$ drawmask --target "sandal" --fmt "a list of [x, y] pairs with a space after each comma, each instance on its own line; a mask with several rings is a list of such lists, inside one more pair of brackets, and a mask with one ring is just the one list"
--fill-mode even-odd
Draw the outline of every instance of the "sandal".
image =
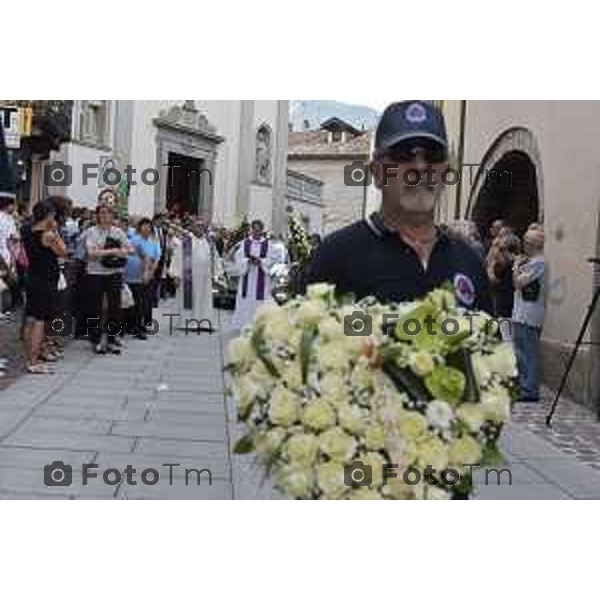
[[37, 363], [35, 364], [31, 364], [26, 366], [26, 371], [31, 374], [45, 374], [50, 375], [54, 373], [47, 365]]

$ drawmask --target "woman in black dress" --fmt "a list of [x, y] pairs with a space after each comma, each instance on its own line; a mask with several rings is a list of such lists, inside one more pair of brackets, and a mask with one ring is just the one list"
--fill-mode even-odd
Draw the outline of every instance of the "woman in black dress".
[[33, 207], [33, 221], [31, 226], [23, 229], [23, 243], [28, 260], [25, 289], [26, 293], [26, 302], [25, 315], [26, 321], [24, 334], [27, 361], [26, 370], [34, 374], [47, 374], [52, 372], [49, 367], [41, 362], [42, 346], [44, 338], [44, 324], [54, 316], [60, 270], [57, 258], [66, 256], [67, 248], [58, 232], [55, 218], [56, 207], [45, 199]]

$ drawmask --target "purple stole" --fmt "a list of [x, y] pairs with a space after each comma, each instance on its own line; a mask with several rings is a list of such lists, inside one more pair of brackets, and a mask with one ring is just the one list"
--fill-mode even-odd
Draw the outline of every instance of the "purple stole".
[[193, 239], [191, 235], [187, 235], [183, 237], [182, 244], [183, 272], [183, 305], [185, 310], [191, 310], [193, 307], [193, 290], [192, 267], [192, 257]]
[[[262, 268], [258, 268], [257, 280], [256, 299], [259, 300], [264, 300], [265, 296], [265, 274]], [[268, 246], [268, 241], [265, 237], [261, 242], [259, 258], [263, 259], [267, 256]], [[242, 297], [246, 299], [248, 290], [248, 278], [249, 274], [247, 270], [243, 278], [242, 287]], [[252, 238], [247, 238], [244, 242], [244, 255], [246, 258], [250, 258], [250, 253], [252, 242]]]

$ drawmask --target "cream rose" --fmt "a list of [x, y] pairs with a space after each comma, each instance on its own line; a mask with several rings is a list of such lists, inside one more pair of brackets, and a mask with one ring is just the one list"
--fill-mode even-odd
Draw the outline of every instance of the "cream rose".
[[282, 488], [285, 493], [294, 498], [301, 499], [307, 499], [311, 498], [315, 483], [315, 479], [313, 469], [309, 468], [299, 468], [295, 465], [289, 465], [282, 468], [277, 472], [276, 479], [278, 485]]
[[479, 352], [472, 353], [472, 364], [475, 377], [479, 386], [484, 388], [490, 381], [492, 376], [491, 365], [488, 359], [488, 357]]
[[358, 363], [352, 371], [351, 376], [351, 384], [358, 389], [373, 389], [375, 381], [373, 371], [369, 368], [367, 359], [365, 359], [358, 362]]
[[428, 405], [426, 411], [426, 417], [431, 426], [441, 430], [445, 430], [449, 429], [454, 417], [454, 412], [451, 406], [446, 402], [442, 400], [433, 400]]
[[367, 487], [359, 487], [352, 490], [350, 497], [351, 500], [383, 500], [384, 498], [382, 494], [378, 490]]
[[256, 323], [262, 324], [268, 321], [276, 320], [283, 315], [285, 318], [285, 310], [277, 304], [271, 303], [262, 303], [256, 310], [254, 319]]
[[336, 415], [332, 405], [322, 399], [312, 401], [303, 409], [302, 422], [308, 427], [317, 431], [322, 431], [336, 424]]
[[348, 493], [349, 489], [345, 484], [344, 477], [344, 464], [339, 462], [327, 462], [322, 464], [318, 467], [317, 474], [317, 484], [326, 499], [341, 499], [344, 495]]
[[282, 428], [273, 428], [258, 435], [255, 442], [255, 449], [260, 454], [270, 455], [278, 451], [282, 444], [286, 436], [286, 430]]
[[355, 404], [345, 402], [336, 406], [338, 417], [338, 421], [342, 428], [352, 434], [360, 434], [366, 429], [366, 415], [365, 410]]
[[274, 341], [284, 343], [293, 346], [294, 344], [294, 329], [292, 325], [285, 314], [268, 322], [265, 328], [264, 334], [266, 341]]
[[425, 435], [428, 429], [428, 420], [422, 415], [420, 413], [405, 411], [399, 423], [400, 434], [410, 440], [417, 440]]
[[268, 413], [270, 421], [275, 425], [288, 426], [297, 421], [300, 415], [300, 407], [299, 403], [292, 393], [283, 388], [280, 388], [273, 393], [271, 398]]
[[290, 462], [305, 466], [312, 466], [316, 460], [319, 449], [319, 445], [317, 437], [312, 434], [296, 434], [289, 438], [286, 444], [286, 449]]
[[294, 316], [297, 322], [302, 325], [316, 324], [323, 317], [327, 307], [320, 301], [314, 300], [308, 300], [301, 303], [297, 310], [294, 312]]
[[484, 409], [482, 405], [478, 403], [465, 403], [457, 408], [457, 417], [466, 424], [470, 431], [475, 432], [479, 431], [485, 419]]
[[427, 486], [425, 490], [425, 498], [428, 500], [450, 500], [450, 493], [445, 490], [435, 486]]
[[319, 439], [319, 445], [321, 452], [330, 458], [334, 461], [339, 461], [343, 462], [348, 461], [352, 458], [356, 450], [356, 443], [353, 437], [347, 434], [339, 427], [334, 427], [320, 434]]
[[307, 287], [306, 296], [311, 299], [316, 299], [325, 300], [329, 298], [333, 294], [335, 287], [334, 285], [326, 283], [315, 283], [317, 284], [312, 284]]
[[493, 374], [497, 375], [503, 378], [515, 377], [516, 373], [516, 361], [512, 345], [506, 341], [497, 346], [491, 354], [484, 357], [487, 369]]
[[245, 375], [236, 380], [238, 381], [233, 384], [233, 389], [234, 397], [236, 398], [240, 412], [244, 413], [255, 401], [260, 394], [262, 389], [251, 376]]
[[249, 338], [243, 337], [234, 338], [229, 344], [228, 349], [228, 355], [231, 361], [236, 364], [241, 364], [248, 363], [256, 359], [256, 357]]
[[342, 322], [338, 321], [335, 317], [330, 316], [323, 319], [319, 324], [319, 334], [327, 341], [337, 341], [342, 339], [345, 335]]
[[293, 388], [300, 388], [302, 385], [302, 376], [299, 363], [297, 362], [292, 362], [283, 369], [281, 373], [281, 379], [286, 383], [288, 387]]
[[432, 355], [426, 352], [418, 351], [410, 354], [409, 359], [409, 366], [416, 375], [423, 377], [432, 372], [436, 366], [435, 361]]
[[471, 464], [477, 464], [481, 458], [482, 453], [481, 446], [471, 435], [465, 435], [450, 444], [449, 451], [449, 459], [452, 464], [460, 467]]
[[384, 427], [383, 424], [377, 423], [368, 426], [365, 431], [364, 438], [364, 442], [366, 447], [371, 450], [379, 450], [384, 448], [386, 440]]
[[449, 458], [447, 446], [436, 436], [432, 436], [417, 445], [418, 464], [423, 468], [430, 466], [439, 473], [447, 467]]
[[344, 345], [343, 341], [338, 342], [332, 342], [319, 345], [317, 351], [318, 361], [322, 370], [329, 371], [339, 371], [349, 367], [351, 358], [347, 350]]
[[511, 401], [507, 391], [500, 387], [494, 386], [481, 394], [481, 408], [484, 418], [496, 422], [505, 422], [510, 421]]

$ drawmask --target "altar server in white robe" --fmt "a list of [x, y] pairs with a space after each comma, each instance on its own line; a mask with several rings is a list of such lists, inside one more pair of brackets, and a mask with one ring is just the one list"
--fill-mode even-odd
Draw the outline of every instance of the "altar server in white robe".
[[213, 253], [210, 244], [201, 230], [194, 233], [180, 229], [178, 239], [174, 244], [170, 273], [175, 280], [177, 286], [176, 301], [178, 317], [171, 317], [176, 329], [188, 331], [211, 331], [216, 329], [216, 319], [213, 307], [212, 290], [213, 266]]
[[264, 224], [259, 220], [254, 220], [251, 224], [251, 235], [241, 243], [234, 256], [235, 272], [239, 277], [236, 300], [236, 306], [232, 321], [232, 327], [238, 330], [251, 323], [258, 307], [266, 302], [273, 302], [271, 291], [270, 272], [273, 265], [277, 263], [278, 256], [272, 245], [264, 234]]

